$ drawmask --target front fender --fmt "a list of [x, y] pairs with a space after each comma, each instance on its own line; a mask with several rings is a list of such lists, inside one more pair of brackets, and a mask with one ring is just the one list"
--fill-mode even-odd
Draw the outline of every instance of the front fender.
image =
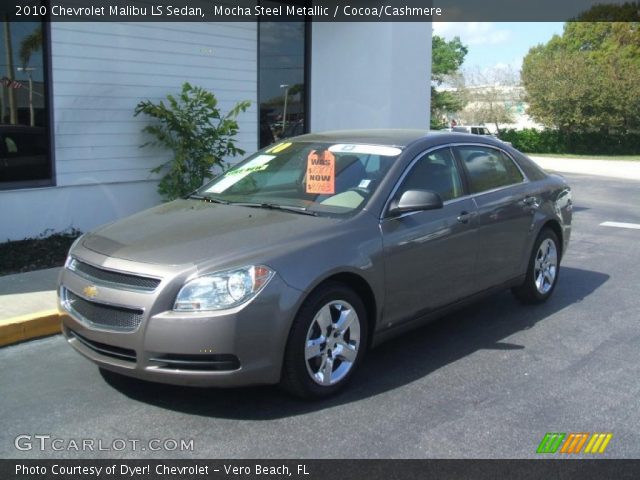
[[317, 287], [326, 280], [338, 274], [354, 274], [367, 283], [377, 302], [376, 323], [380, 316], [381, 307], [384, 303], [384, 268], [382, 239], [378, 219], [365, 212], [350, 228], [336, 231], [334, 235], [323, 238], [321, 242], [309, 242], [277, 258], [270, 259], [269, 263], [279, 274], [286, 284], [303, 292], [300, 303]]

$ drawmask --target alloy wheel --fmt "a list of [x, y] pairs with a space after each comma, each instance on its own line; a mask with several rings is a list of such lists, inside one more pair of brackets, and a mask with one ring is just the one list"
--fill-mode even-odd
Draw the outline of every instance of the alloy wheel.
[[534, 271], [534, 279], [536, 288], [540, 294], [545, 294], [550, 291], [554, 284], [556, 278], [558, 263], [557, 249], [554, 240], [547, 238], [540, 244], [535, 258]]
[[315, 383], [324, 386], [333, 385], [341, 381], [351, 370], [356, 360], [361, 343], [360, 330], [360, 321], [355, 308], [345, 300], [332, 300], [318, 310], [307, 332], [304, 354], [307, 371]]

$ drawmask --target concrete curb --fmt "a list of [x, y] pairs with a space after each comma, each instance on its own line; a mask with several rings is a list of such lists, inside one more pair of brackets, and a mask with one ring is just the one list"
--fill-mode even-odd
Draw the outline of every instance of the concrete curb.
[[57, 309], [52, 309], [31, 314], [23, 315], [0, 321], [0, 347], [32, 339], [61, 333], [61, 316]]

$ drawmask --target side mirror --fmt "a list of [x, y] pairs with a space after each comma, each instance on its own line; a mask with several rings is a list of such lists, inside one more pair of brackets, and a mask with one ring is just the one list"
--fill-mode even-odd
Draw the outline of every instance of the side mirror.
[[443, 207], [443, 203], [439, 194], [433, 191], [419, 190], [406, 190], [401, 196], [399, 200], [393, 200], [389, 209], [389, 213], [393, 215], [415, 211], [421, 211], [439, 209]]

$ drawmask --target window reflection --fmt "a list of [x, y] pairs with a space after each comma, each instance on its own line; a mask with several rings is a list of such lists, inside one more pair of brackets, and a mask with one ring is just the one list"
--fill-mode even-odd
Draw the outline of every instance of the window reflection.
[[49, 180], [51, 176], [51, 167], [49, 155], [48, 122], [44, 60], [44, 39], [43, 24], [39, 22], [9, 22], [5, 16], [2, 20], [2, 35], [0, 39], [0, 186], [7, 188], [18, 182]]
[[[300, 21], [292, 22], [259, 22], [259, 91], [260, 113], [260, 148], [266, 146], [280, 139], [303, 134], [305, 129], [305, 23]], [[276, 2], [260, 2], [266, 6], [277, 6]]]

